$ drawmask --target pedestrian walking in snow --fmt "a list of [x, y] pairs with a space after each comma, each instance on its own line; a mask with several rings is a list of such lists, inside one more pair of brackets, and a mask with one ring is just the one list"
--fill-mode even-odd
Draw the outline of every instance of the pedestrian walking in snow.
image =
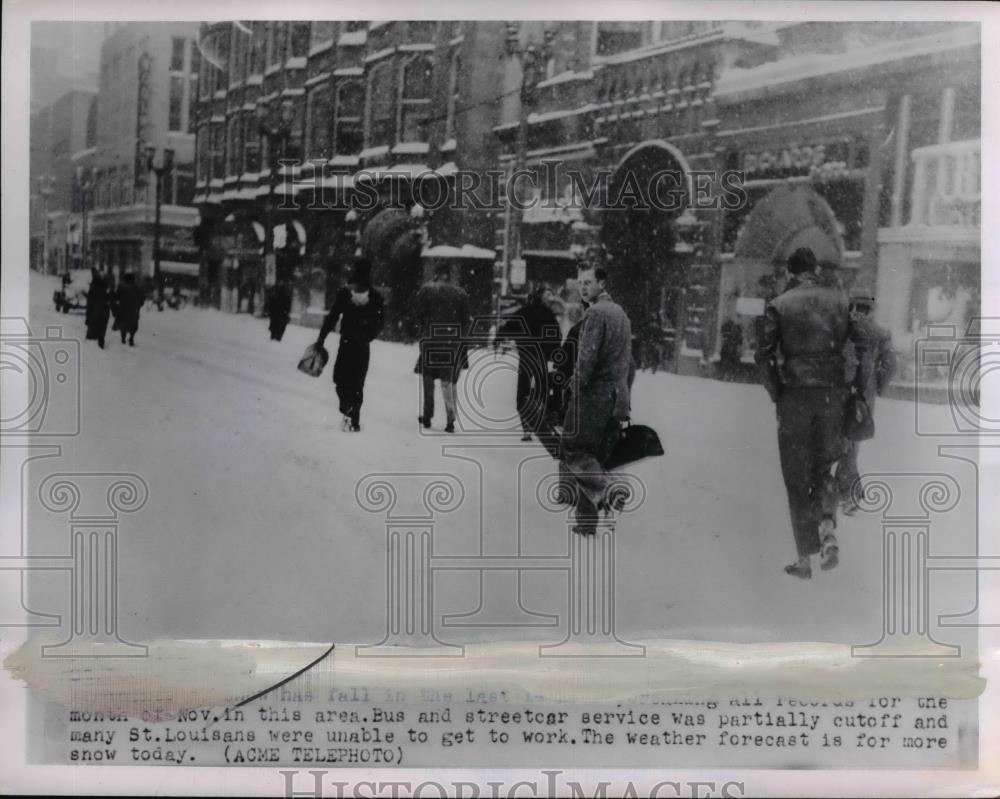
[[105, 345], [105, 338], [110, 315], [110, 300], [107, 282], [96, 267], [91, 267], [91, 281], [87, 294], [86, 314], [85, 319], [87, 331], [86, 336], [87, 340], [96, 340], [99, 347], [103, 349]]
[[[860, 366], [861, 371], [860, 380], [864, 397], [873, 416], [876, 397], [884, 392], [896, 371], [897, 363], [889, 332], [875, 323], [872, 318], [875, 302], [871, 292], [861, 289], [852, 289], [849, 295], [851, 317], [868, 343], [864, 359]], [[837, 468], [836, 476], [842, 511], [847, 515], [852, 515], [858, 510], [862, 487], [859, 480], [858, 453], [860, 442], [844, 438], [844, 451]]]
[[776, 405], [781, 468], [788, 495], [792, 525], [798, 557], [796, 562], [785, 567], [786, 573], [802, 578], [811, 578], [811, 556], [819, 553], [821, 569], [831, 569], [838, 564], [839, 548], [835, 535], [837, 499], [834, 470], [843, 452], [845, 410], [850, 390], [860, 390], [859, 369], [849, 383], [844, 354], [848, 341], [854, 343], [859, 362], [865, 358], [865, 342], [862, 331], [851, 321], [845, 292], [820, 282], [815, 256], [809, 248], [800, 248], [790, 255], [787, 265], [791, 277], [785, 290], [768, 304], [765, 312], [763, 333], [755, 356], [765, 388]]
[[553, 311], [543, 300], [543, 286], [532, 286], [525, 303], [497, 331], [497, 341], [512, 340], [516, 342], [518, 354], [518, 373], [515, 400], [523, 432], [522, 441], [530, 441], [533, 433], [537, 433], [543, 420], [549, 393], [548, 364], [560, 342], [558, 321]]
[[290, 319], [292, 303], [292, 295], [287, 283], [281, 281], [272, 290], [267, 300], [266, 311], [269, 318], [269, 329], [272, 341], [281, 341]]
[[467, 355], [463, 339], [471, 324], [471, 317], [468, 294], [461, 288], [450, 283], [450, 267], [441, 264], [436, 270], [432, 281], [423, 285], [415, 298], [415, 317], [421, 334], [420, 353], [414, 372], [422, 376], [423, 412], [418, 420], [424, 429], [430, 428], [434, 413], [434, 382], [440, 380], [446, 412], [446, 432], [454, 432], [457, 413], [456, 384], [460, 371], [468, 366]]
[[570, 397], [563, 425], [560, 467], [563, 501], [575, 501], [577, 524], [573, 531], [582, 534], [595, 534], [600, 511], [621, 510], [629, 495], [620, 487], [610, 492], [611, 477], [604, 467], [620, 436], [622, 423], [630, 416], [630, 385], [634, 367], [631, 352], [631, 324], [624, 311], [605, 290], [606, 274], [602, 267], [586, 267], [579, 272], [578, 283], [583, 300], [589, 304], [581, 324], [574, 368], [570, 381]]
[[130, 346], [135, 346], [135, 337], [138, 327], [141, 308], [145, 301], [145, 297], [142, 288], [136, 283], [135, 274], [130, 271], [123, 275], [121, 283], [115, 293], [113, 307], [116, 325], [121, 337], [122, 344], [126, 344], [126, 337]]
[[343, 416], [343, 429], [355, 432], [360, 431], [360, 413], [364, 398], [363, 393], [370, 360], [370, 342], [376, 338], [383, 324], [384, 312], [383, 297], [372, 287], [370, 276], [371, 265], [366, 259], [357, 258], [347, 284], [338, 291], [333, 304], [323, 323], [317, 342], [317, 347], [322, 347], [326, 338], [340, 320], [340, 342], [333, 370], [333, 380], [336, 386], [340, 412]]

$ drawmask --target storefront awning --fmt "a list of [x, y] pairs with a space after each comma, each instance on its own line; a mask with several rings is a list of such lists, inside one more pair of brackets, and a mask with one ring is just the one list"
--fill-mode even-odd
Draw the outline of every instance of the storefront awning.
[[172, 274], [192, 275], [197, 276], [199, 273], [199, 262], [160, 261], [160, 268], [161, 272]]
[[422, 257], [427, 258], [476, 259], [491, 260], [496, 260], [496, 253], [492, 250], [481, 248], [470, 244], [466, 244], [461, 247], [457, 247], [448, 245], [440, 245], [427, 249], [422, 252]]

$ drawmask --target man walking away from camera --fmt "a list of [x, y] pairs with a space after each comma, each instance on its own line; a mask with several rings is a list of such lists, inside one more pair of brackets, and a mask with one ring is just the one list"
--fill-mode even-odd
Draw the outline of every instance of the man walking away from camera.
[[586, 535], [595, 534], [599, 511], [620, 510], [627, 498], [624, 488], [614, 492], [614, 496], [607, 496], [611, 475], [602, 467], [619, 439], [622, 422], [628, 418], [630, 410], [630, 378], [633, 367], [631, 352], [631, 324], [626, 314], [605, 290], [606, 274], [602, 267], [589, 267], [579, 271], [578, 284], [583, 301], [589, 304], [581, 325], [574, 370], [570, 380], [570, 397], [564, 421], [561, 442], [560, 474], [564, 485], [575, 485], [576, 519], [575, 532]]
[[87, 331], [86, 338], [97, 341], [100, 348], [104, 350], [106, 333], [110, 315], [110, 300], [108, 284], [96, 267], [91, 267], [91, 282], [87, 292], [86, 315], [85, 319]]
[[[876, 324], [872, 318], [875, 300], [870, 291], [853, 288], [850, 293], [850, 312], [853, 322], [861, 331], [867, 341], [866, 356], [861, 364], [860, 384], [866, 401], [873, 416], [876, 397], [884, 392], [896, 371], [897, 363], [889, 331]], [[844, 440], [844, 452], [837, 469], [837, 481], [842, 511], [847, 515], [852, 515], [858, 510], [862, 487], [859, 480], [858, 455], [859, 441]]]
[[457, 413], [456, 382], [461, 370], [469, 366], [463, 339], [471, 323], [471, 317], [468, 294], [461, 288], [450, 283], [450, 266], [442, 263], [435, 271], [433, 280], [420, 288], [415, 301], [415, 316], [420, 332], [420, 354], [414, 371], [422, 376], [423, 414], [417, 419], [424, 429], [430, 428], [434, 413], [434, 380], [440, 380], [446, 412], [445, 432], [454, 433]]
[[292, 303], [292, 294], [286, 282], [282, 281], [275, 285], [267, 300], [266, 311], [269, 318], [269, 328], [271, 339], [280, 342], [290, 320]]
[[128, 272], [122, 276], [122, 281], [115, 294], [114, 308], [115, 318], [121, 338], [121, 343], [125, 345], [128, 336], [128, 345], [134, 346], [141, 308], [145, 301], [144, 291], [136, 282], [134, 273]]
[[[809, 248], [799, 248], [788, 259], [789, 282], [785, 290], [766, 306], [763, 331], [755, 358], [765, 386], [777, 409], [779, 451], [798, 557], [797, 562], [785, 567], [786, 573], [802, 578], [811, 578], [811, 556], [818, 553], [824, 571], [838, 564], [839, 550], [835, 535], [837, 498], [834, 471], [843, 451], [843, 427], [849, 390], [844, 354], [848, 340], [854, 343], [859, 361], [864, 358], [865, 342], [862, 331], [851, 321], [845, 292], [820, 282], [815, 256]], [[857, 370], [852, 385], [859, 387]]]
[[347, 285], [340, 289], [320, 331], [317, 346], [322, 347], [327, 337], [340, 320], [340, 342], [333, 370], [333, 380], [336, 386], [340, 412], [343, 416], [343, 430], [360, 431], [360, 413], [363, 401], [363, 391], [370, 360], [370, 342], [376, 338], [383, 324], [384, 312], [383, 298], [371, 285], [370, 264], [366, 259], [357, 258]]
[[515, 400], [523, 431], [522, 441], [530, 441], [533, 433], [538, 431], [546, 407], [548, 394], [548, 365], [556, 348], [560, 345], [559, 324], [554, 312], [543, 301], [544, 287], [537, 285], [531, 287], [525, 304], [498, 330], [497, 339], [501, 341], [513, 338], [517, 342], [518, 358], [518, 372]]

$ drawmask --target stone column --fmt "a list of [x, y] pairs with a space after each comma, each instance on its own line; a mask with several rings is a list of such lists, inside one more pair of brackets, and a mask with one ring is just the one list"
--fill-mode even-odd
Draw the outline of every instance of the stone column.
[[957, 506], [961, 493], [957, 481], [945, 474], [874, 473], [863, 475], [864, 484], [860, 506], [863, 511], [880, 514], [883, 542], [883, 614], [881, 639], [873, 643], [851, 647], [854, 657], [958, 657], [959, 647], [940, 643], [935, 640], [930, 629], [929, 572], [927, 563], [931, 544], [932, 514], [946, 513]]
[[44, 508], [55, 513], [69, 513], [71, 576], [69, 637], [62, 643], [42, 648], [42, 657], [145, 657], [148, 647], [127, 643], [118, 634], [118, 533], [120, 514], [140, 511], [148, 499], [148, 487], [139, 475], [105, 473], [51, 474], [41, 485], [40, 498]]

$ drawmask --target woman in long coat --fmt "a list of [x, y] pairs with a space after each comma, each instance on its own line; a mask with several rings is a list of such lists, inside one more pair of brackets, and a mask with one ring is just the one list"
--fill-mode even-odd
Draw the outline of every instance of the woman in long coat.
[[92, 277], [87, 294], [86, 316], [87, 340], [97, 340], [99, 347], [103, 349], [105, 345], [105, 337], [110, 314], [110, 301], [107, 283], [96, 267], [91, 267]]
[[322, 346], [327, 336], [340, 320], [340, 342], [333, 372], [344, 429], [354, 432], [360, 431], [360, 412], [363, 401], [363, 391], [370, 360], [370, 342], [376, 338], [383, 324], [384, 312], [383, 297], [371, 286], [369, 261], [360, 258], [356, 261], [347, 285], [339, 291], [320, 331], [317, 345]]

